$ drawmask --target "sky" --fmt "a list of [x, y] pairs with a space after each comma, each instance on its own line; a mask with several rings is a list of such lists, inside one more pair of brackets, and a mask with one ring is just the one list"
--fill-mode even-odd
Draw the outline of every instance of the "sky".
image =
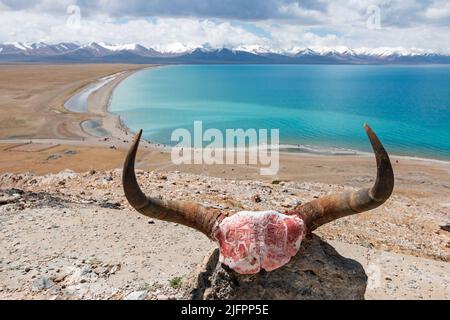
[[241, 0], [57, 0], [0, 0], [0, 42], [44, 42], [48, 43], [69, 42], [89, 43], [96, 42], [119, 44], [137, 43], [163, 51], [173, 51], [204, 46], [215, 48], [259, 48], [279, 52], [294, 51], [300, 48], [346, 46], [351, 48], [372, 47], [419, 48], [436, 52], [450, 52], [450, 0]]

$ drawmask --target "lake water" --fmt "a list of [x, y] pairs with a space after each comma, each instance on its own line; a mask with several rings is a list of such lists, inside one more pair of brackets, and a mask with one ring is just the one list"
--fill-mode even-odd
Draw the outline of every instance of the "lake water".
[[392, 154], [450, 160], [450, 66], [368, 66], [314, 65], [182, 65], [149, 69], [136, 73], [125, 80], [115, 89], [109, 110], [120, 115], [127, 126], [133, 130], [144, 129], [144, 137], [152, 141], [170, 145], [177, 144], [171, 141], [171, 135], [174, 129], [181, 128], [192, 130], [194, 121], [203, 121], [203, 128], [234, 129], [280, 129], [280, 143], [291, 146], [290, 150], [333, 153], [342, 149], [366, 152], [372, 150], [362, 127], [365, 122], [369, 123]]

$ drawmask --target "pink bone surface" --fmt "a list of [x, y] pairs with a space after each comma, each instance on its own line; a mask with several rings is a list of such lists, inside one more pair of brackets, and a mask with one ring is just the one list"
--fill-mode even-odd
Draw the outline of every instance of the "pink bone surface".
[[262, 269], [268, 271], [272, 271], [288, 263], [292, 257], [296, 255], [300, 247], [302, 240], [306, 233], [306, 227], [302, 219], [295, 215], [287, 215], [274, 211], [267, 211], [263, 212], [240, 212], [230, 217], [225, 218], [216, 228], [214, 232], [214, 236], [220, 248], [220, 262], [226, 265], [240, 274], [256, 274]]

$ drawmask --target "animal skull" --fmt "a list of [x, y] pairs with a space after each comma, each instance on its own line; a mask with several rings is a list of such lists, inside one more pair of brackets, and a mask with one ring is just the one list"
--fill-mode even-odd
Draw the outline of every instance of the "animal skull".
[[272, 271], [288, 263], [292, 257], [296, 255], [299, 249], [303, 238], [306, 234], [306, 227], [302, 219], [295, 215], [285, 215], [275, 211], [268, 211], [264, 212], [240, 212], [230, 217], [225, 218], [215, 229], [213, 236], [216, 240], [220, 249], [220, 261], [229, 267], [241, 274], [256, 274], [262, 269], [268, 271]]
[[283, 214], [276, 211], [258, 212], [241, 212], [230, 216], [227, 212], [214, 208], [206, 207], [196, 203], [147, 197], [141, 190], [137, 182], [134, 169], [134, 165], [142, 130], [138, 133], [125, 161], [123, 172], [123, 184], [125, 195], [131, 205], [140, 213], [153, 218], [182, 224], [198, 230], [217, 243], [220, 249], [220, 261], [237, 272], [243, 274], [255, 274], [263, 270], [272, 271], [288, 263], [292, 257], [296, 255], [300, 247], [302, 240], [306, 235], [322, 225], [345, 216], [356, 214], [373, 209], [383, 204], [391, 196], [394, 185], [394, 176], [389, 157], [383, 146], [369, 126], [365, 124], [365, 128], [375, 153], [377, 164], [377, 178], [373, 187], [353, 192], [329, 195], [312, 201]]

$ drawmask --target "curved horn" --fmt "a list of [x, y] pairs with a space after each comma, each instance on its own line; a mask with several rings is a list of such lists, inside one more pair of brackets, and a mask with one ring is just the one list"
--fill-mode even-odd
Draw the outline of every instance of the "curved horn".
[[372, 188], [364, 189], [358, 191], [326, 196], [313, 201], [298, 207], [293, 211], [302, 216], [310, 232], [314, 230], [320, 226], [345, 216], [351, 215], [374, 209], [380, 206], [391, 196], [394, 186], [394, 174], [389, 157], [383, 146], [369, 125], [365, 124], [365, 129], [373, 148], [376, 157], [377, 167], [377, 176], [375, 184]]
[[132, 146], [128, 153], [124, 164], [122, 180], [125, 196], [132, 207], [142, 214], [149, 217], [157, 219], [182, 224], [191, 227], [203, 233], [211, 238], [211, 234], [215, 223], [221, 214], [220, 210], [212, 208], [208, 208], [195, 203], [147, 197], [140, 188], [135, 175], [135, 159], [142, 133], [141, 129], [136, 136]]

